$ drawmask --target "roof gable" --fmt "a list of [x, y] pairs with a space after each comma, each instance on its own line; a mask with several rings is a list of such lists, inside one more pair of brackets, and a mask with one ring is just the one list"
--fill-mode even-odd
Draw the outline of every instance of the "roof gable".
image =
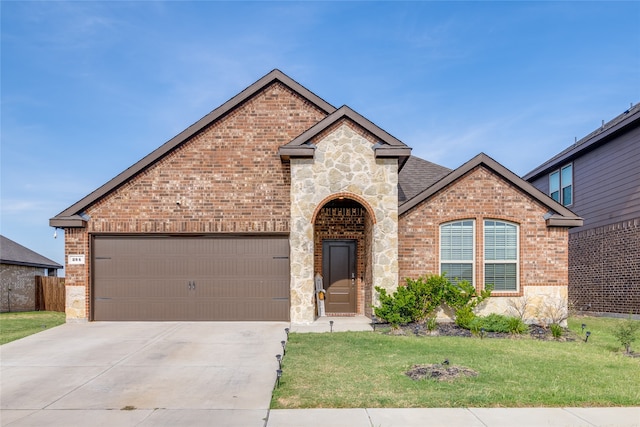
[[545, 218], [548, 226], [558, 226], [567, 227], [582, 226], [583, 220], [568, 209], [543, 193], [526, 181], [525, 181], [484, 153], [479, 154], [458, 168], [454, 170], [432, 185], [419, 193], [399, 206], [399, 215], [404, 214], [446, 187], [450, 185], [477, 167], [482, 166], [492, 171], [521, 191], [548, 208], [550, 212]]
[[333, 113], [336, 108], [301, 85], [279, 70], [275, 69], [211, 112], [130, 167], [91, 193], [50, 220], [50, 225], [56, 227], [83, 227], [87, 221], [80, 215], [86, 208], [124, 184], [132, 178], [160, 160], [194, 136], [210, 125], [226, 116], [252, 98], [258, 93], [275, 82], [279, 82], [284, 85], [319, 109], [327, 114]]
[[0, 235], [0, 262], [3, 264], [7, 264], [56, 269], [61, 269], [63, 266], [5, 237]]
[[281, 158], [286, 159], [293, 157], [312, 157], [315, 150], [315, 146], [309, 142], [324, 131], [342, 119], [347, 119], [369, 132], [379, 140], [373, 147], [376, 157], [396, 157], [400, 159], [400, 165], [404, 164], [410, 155], [411, 148], [347, 106], [343, 106], [338, 109], [297, 137], [290, 142], [280, 147], [279, 152]]
[[542, 175], [546, 174], [564, 164], [596, 148], [614, 140], [617, 136], [640, 126], [640, 104], [636, 104], [613, 119], [606, 123], [603, 123], [602, 126], [545, 162], [522, 177], [528, 181], [532, 181]]

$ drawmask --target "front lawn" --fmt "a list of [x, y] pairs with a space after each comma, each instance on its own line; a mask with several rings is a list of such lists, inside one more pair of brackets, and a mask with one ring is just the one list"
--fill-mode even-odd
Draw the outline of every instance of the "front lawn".
[[[541, 341], [527, 337], [502, 339], [490, 338], [431, 337], [399, 336], [363, 332], [312, 334], [290, 334], [283, 363], [283, 376], [273, 395], [271, 408], [447, 407], [521, 407], [544, 406], [632, 406], [640, 404], [640, 359], [626, 356], [611, 332], [621, 319], [578, 317], [570, 319], [569, 326], [579, 339], [567, 342]], [[449, 381], [413, 380], [404, 374], [416, 364], [440, 364], [447, 359], [451, 366], [468, 368], [478, 372], [477, 376], [459, 378]], [[582, 322], [591, 333], [587, 343], [583, 341]], [[638, 351], [639, 341], [632, 349]]]
[[22, 312], [0, 313], [0, 345], [22, 338], [65, 323], [65, 313], [42, 311], [36, 311], [32, 312]]

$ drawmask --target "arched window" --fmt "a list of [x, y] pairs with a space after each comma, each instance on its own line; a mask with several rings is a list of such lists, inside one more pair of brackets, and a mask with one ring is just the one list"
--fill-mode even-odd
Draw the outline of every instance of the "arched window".
[[496, 220], [484, 220], [484, 284], [494, 284], [494, 291], [498, 292], [503, 291], [510, 291], [517, 292], [519, 285], [519, 270], [518, 266], [519, 258], [519, 229], [518, 225], [512, 223]]

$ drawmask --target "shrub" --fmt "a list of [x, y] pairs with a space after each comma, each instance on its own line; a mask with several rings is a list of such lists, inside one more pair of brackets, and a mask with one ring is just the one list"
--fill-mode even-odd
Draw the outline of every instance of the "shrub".
[[631, 354], [631, 344], [638, 338], [637, 334], [640, 329], [640, 321], [633, 320], [630, 314], [626, 321], [619, 324], [613, 331], [613, 335], [617, 338], [620, 343], [625, 349], [627, 354]]
[[516, 317], [508, 317], [508, 332], [512, 334], [523, 334], [527, 332], [529, 328], [522, 318]]
[[436, 275], [430, 275], [428, 276], [422, 276], [417, 279], [406, 279], [406, 286], [401, 286], [391, 295], [387, 294], [386, 290], [377, 286], [375, 290], [379, 292], [380, 306], [373, 309], [376, 316], [390, 323], [394, 328], [412, 322], [425, 322], [442, 303], [446, 290], [449, 285], [448, 281], [444, 276]]
[[496, 332], [516, 334], [521, 334], [527, 331], [528, 329], [527, 325], [518, 317], [508, 316], [496, 314], [491, 314], [482, 317], [477, 315], [469, 324], [469, 328], [472, 332], [477, 333], [483, 329], [487, 332]]
[[484, 290], [478, 293], [473, 285], [467, 281], [461, 281], [455, 284], [449, 283], [445, 291], [444, 301], [449, 307], [453, 309], [456, 318], [455, 323], [460, 326], [469, 329], [470, 322], [476, 317], [473, 311], [479, 304], [489, 297], [493, 289], [493, 285], [487, 284]]
[[415, 280], [409, 279], [406, 280], [407, 284], [406, 287], [413, 292], [416, 298], [415, 303], [414, 321], [423, 322], [442, 304], [447, 288], [450, 284], [444, 275], [431, 275], [427, 276], [422, 276]]
[[467, 329], [471, 329], [472, 322], [477, 317], [470, 307], [464, 307], [457, 310], [455, 318], [455, 324], [463, 328]]
[[387, 294], [386, 289], [379, 287], [374, 287], [379, 294], [380, 306], [373, 309], [376, 316], [390, 323], [393, 328], [397, 328], [401, 325], [407, 324], [413, 320], [415, 309], [415, 303], [416, 297], [407, 287], [401, 286], [391, 295]]
[[550, 328], [552, 335], [555, 339], [559, 339], [562, 335], [563, 331], [562, 327], [558, 324], [556, 323], [552, 323], [550, 326]]

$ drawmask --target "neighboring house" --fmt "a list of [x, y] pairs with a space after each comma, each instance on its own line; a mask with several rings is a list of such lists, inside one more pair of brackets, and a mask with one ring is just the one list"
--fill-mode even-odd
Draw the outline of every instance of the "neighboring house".
[[57, 276], [57, 270], [63, 268], [63, 266], [5, 237], [0, 235], [0, 280], [1, 284], [0, 311], [5, 312], [12, 311], [31, 311], [36, 309], [35, 276]]
[[482, 153], [453, 171], [410, 155], [412, 149], [348, 107], [336, 108], [276, 69], [99, 188], [49, 221], [51, 226], [65, 229], [66, 269], [68, 320], [286, 320], [304, 324], [316, 319], [316, 277], [321, 275], [327, 293], [325, 303], [327, 315], [369, 315], [377, 299], [376, 286], [392, 291], [408, 277], [441, 272], [472, 281], [479, 290], [489, 281], [497, 286], [487, 310], [504, 312], [510, 299], [524, 296], [541, 301], [567, 301], [567, 229], [582, 224], [582, 219]]
[[608, 123], [603, 123], [601, 127], [525, 175], [523, 178], [585, 219], [583, 226], [571, 229], [569, 237], [569, 299], [579, 310], [609, 313], [640, 314], [640, 105], [635, 105]]

